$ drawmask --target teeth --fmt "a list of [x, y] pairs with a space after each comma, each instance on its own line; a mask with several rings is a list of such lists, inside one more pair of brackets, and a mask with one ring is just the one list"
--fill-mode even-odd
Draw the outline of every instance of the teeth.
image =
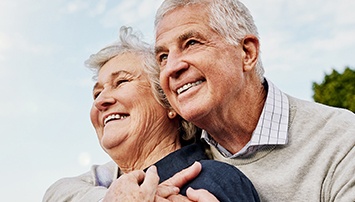
[[111, 115], [106, 118], [105, 117], [104, 124], [105, 126], [109, 121], [113, 120], [117, 120], [126, 118], [127, 116], [122, 115], [122, 116], [118, 114], [113, 114]]
[[198, 81], [194, 83], [190, 83], [186, 84], [177, 90], [177, 93], [178, 95], [187, 90], [191, 88], [192, 87], [196, 86], [202, 83], [201, 79], [200, 81]]

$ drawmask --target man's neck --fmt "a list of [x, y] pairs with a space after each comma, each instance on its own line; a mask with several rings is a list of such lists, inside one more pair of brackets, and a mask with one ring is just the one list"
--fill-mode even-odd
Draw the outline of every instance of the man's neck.
[[[230, 106], [226, 116], [224, 113], [212, 116], [214, 118], [202, 125], [207, 126], [203, 128], [211, 135], [213, 139], [230, 152], [232, 153], [236, 153], [239, 151], [249, 142], [256, 127], [264, 106], [266, 100], [267, 94], [267, 83], [265, 82], [259, 85], [256, 89], [253, 89], [255, 93], [247, 95], [248, 97], [242, 102], [246, 105], [240, 105], [240, 103], [235, 104], [236, 107], [231, 107]], [[225, 108], [225, 106], [221, 106]]]

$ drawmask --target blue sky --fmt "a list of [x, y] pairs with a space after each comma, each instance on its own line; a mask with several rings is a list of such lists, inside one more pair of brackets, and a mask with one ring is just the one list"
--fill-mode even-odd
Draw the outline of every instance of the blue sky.
[[[14, 0], [10, 1], [0, 0], [0, 79], [1, 105], [0, 122], [1, 136], [0, 149], [1, 175], [3, 182], [0, 186], [3, 201], [41, 201], [44, 192], [53, 182], [62, 177], [78, 175], [89, 170], [91, 164], [100, 164], [110, 160], [99, 145], [93, 128], [89, 119], [89, 111], [91, 106], [92, 72], [86, 68], [83, 63], [90, 55], [116, 39], [120, 25], [130, 25], [142, 31], [148, 42], [153, 42], [153, 27], [154, 13], [162, 0], [129, 0], [124, 1], [102, 0], [95, 1], [91, 0]], [[254, 17], [260, 33], [262, 57], [266, 72], [266, 76], [288, 94], [307, 100], [312, 100], [312, 81], [320, 82], [324, 76], [334, 68], [342, 72], [345, 66], [355, 67], [355, 0], [316, 0], [312, 1], [304, 0], [291, 1], [279, 0], [244, 0]]]

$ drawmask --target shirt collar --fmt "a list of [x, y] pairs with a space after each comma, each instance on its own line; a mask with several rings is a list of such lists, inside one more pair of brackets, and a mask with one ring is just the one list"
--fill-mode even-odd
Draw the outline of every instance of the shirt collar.
[[286, 95], [281, 91], [270, 81], [265, 78], [266, 85], [268, 86], [267, 91], [267, 96], [264, 107], [260, 116], [257, 126], [252, 135], [251, 139], [240, 151], [235, 154], [231, 154], [227, 149], [220, 145], [204, 130], [202, 132], [201, 138], [205, 140], [208, 144], [215, 147], [223, 156], [231, 158], [248, 155], [252, 153], [256, 152], [257, 149], [263, 145], [282, 145], [287, 144], [288, 140], [288, 128], [289, 108], [288, 99]]

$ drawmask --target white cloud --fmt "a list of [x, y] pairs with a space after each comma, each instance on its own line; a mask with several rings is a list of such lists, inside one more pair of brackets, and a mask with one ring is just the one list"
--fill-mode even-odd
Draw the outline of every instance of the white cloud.
[[4, 32], [0, 32], [0, 53], [3, 52], [4, 52], [10, 49], [11, 45], [11, 43], [10, 36], [9, 36], [5, 33]]
[[81, 152], [78, 156], [78, 164], [81, 166], [85, 167], [90, 165], [91, 163], [91, 157], [90, 153], [86, 152]]
[[[250, 9], [255, 19], [261, 35], [261, 42], [264, 60], [271, 61], [275, 63], [283, 63], [295, 66], [305, 60], [311, 60], [313, 56], [323, 54], [327, 51], [341, 51], [355, 46], [355, 12], [352, 11], [355, 9], [355, 1], [349, 0], [341, 0], [337, 2], [329, 0], [317, 0], [313, 1], [303, 0], [294, 1], [272, 0], [266, 0], [261, 3], [255, 0], [245, 1], [246, 4]], [[284, 67], [284, 65], [275, 65], [280, 66]]]
[[99, 2], [93, 7], [95, 8], [91, 8], [90, 15], [94, 17], [103, 13], [106, 11], [107, 4], [107, 0], [99, 0]]
[[52, 54], [55, 48], [50, 45], [44, 44], [35, 43], [31, 42], [27, 37], [26, 39], [26, 35], [18, 32], [11, 33], [7, 33], [3, 32], [4, 33], [0, 33], [0, 53], [9, 52], [16, 52], [18, 55], [21, 51], [22, 52], [28, 53], [36, 55], [47, 55]]
[[1, 2], [0, 0], [0, 24], [4, 23], [4, 22], [9, 20], [8, 18], [9, 16], [13, 16], [13, 12], [20, 8], [19, 2], [13, 1], [6, 1], [2, 0]]
[[346, 30], [342, 31], [338, 30], [340, 31], [333, 34], [331, 38], [320, 39], [316, 40], [311, 44], [312, 48], [313, 49], [319, 51], [341, 51], [355, 46], [355, 30]]
[[355, 7], [355, 1], [351, 0], [340, 0], [342, 1], [333, 2], [330, 6], [331, 8], [329, 9], [330, 11], [335, 13], [335, 20], [337, 24], [342, 25], [352, 25], [354, 28], [355, 24], [355, 11], [354, 13]]
[[136, 21], [137, 19], [137, 10], [135, 9], [137, 6], [137, 2], [136, 0], [133, 0], [129, 1], [121, 1], [119, 4], [112, 8], [107, 11], [103, 18], [103, 25], [106, 27], [117, 27], [117, 24], [120, 23], [126, 24], [130, 24]]
[[103, 19], [103, 23], [105, 27], [118, 27], [117, 24], [128, 24], [126, 25], [138, 24], [141, 22], [147, 22], [147, 18], [149, 17], [149, 20], [153, 20], [155, 12], [162, 1], [163, 0], [147, 0], [143, 1], [137, 0], [133, 0], [129, 1], [122, 1], [117, 5], [107, 11]]
[[77, 0], [69, 2], [68, 2], [66, 6], [66, 11], [69, 13], [74, 13], [87, 9], [89, 6], [88, 2], [81, 0]]

